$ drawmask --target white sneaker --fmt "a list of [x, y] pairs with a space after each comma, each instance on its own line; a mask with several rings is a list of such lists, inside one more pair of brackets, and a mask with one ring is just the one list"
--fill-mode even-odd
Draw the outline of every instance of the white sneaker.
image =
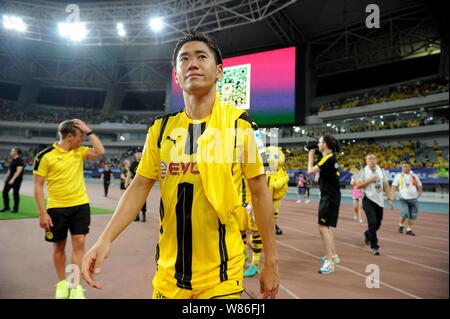
[[360, 224], [363, 224], [364, 222], [361, 218], [359, 221]]
[[297, 200], [296, 203], [301, 203], [301, 200]]
[[356, 220], [357, 220], [357, 216], [353, 216], [353, 219]]
[[329, 274], [333, 272], [334, 272], [335, 268], [334, 267], [334, 263], [327, 260], [326, 260], [323, 265], [319, 270], [319, 273], [324, 274]]
[[309, 199], [305, 201], [305, 203], [309, 203], [311, 201]]

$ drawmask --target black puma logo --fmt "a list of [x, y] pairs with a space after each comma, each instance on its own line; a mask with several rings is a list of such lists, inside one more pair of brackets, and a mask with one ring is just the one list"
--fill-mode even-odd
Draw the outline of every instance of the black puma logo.
[[179, 136], [174, 139], [173, 139], [169, 136], [167, 136], [167, 139], [173, 142], [174, 144], [175, 145], [177, 141], [181, 136], [180, 134]]

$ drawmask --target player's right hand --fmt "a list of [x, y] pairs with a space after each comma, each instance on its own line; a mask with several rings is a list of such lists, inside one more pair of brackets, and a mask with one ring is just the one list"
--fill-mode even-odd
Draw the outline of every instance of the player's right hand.
[[82, 275], [86, 282], [91, 286], [98, 289], [102, 289], [102, 285], [94, 279], [94, 274], [99, 274], [104, 261], [108, 256], [110, 252], [111, 247], [111, 243], [105, 242], [97, 242], [84, 256], [82, 259], [82, 265], [81, 269]]
[[49, 213], [46, 213], [39, 216], [39, 221], [40, 227], [46, 230], [50, 230], [50, 227], [53, 227], [53, 224], [51, 218], [48, 214]]

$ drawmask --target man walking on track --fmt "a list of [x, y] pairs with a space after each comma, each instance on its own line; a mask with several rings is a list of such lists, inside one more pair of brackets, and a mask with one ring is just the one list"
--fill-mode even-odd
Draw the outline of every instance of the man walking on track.
[[377, 158], [375, 154], [368, 154], [366, 157], [367, 166], [360, 171], [357, 178], [357, 189], [364, 189], [363, 208], [367, 217], [368, 229], [364, 233], [365, 243], [371, 247], [371, 253], [374, 255], [380, 255], [379, 247], [378, 243], [377, 232], [381, 226], [383, 217], [384, 197], [383, 191], [386, 192], [391, 210], [394, 208], [392, 200], [389, 195], [391, 195], [388, 177], [386, 171], [377, 165]]
[[[66, 258], [65, 249], [68, 229], [70, 230], [73, 252], [71, 263], [81, 268], [81, 260], [84, 254], [85, 235], [89, 232], [90, 222], [90, 214], [89, 199], [86, 191], [83, 168], [83, 160], [98, 158], [105, 154], [104, 147], [93, 131], [81, 120], [76, 119], [65, 121], [59, 124], [58, 131], [60, 140], [42, 151], [36, 156], [34, 164], [34, 196], [39, 213], [40, 227], [46, 230], [45, 235], [45, 240], [53, 243], [53, 261], [59, 281], [56, 286], [55, 299], [85, 299], [84, 290], [81, 286], [75, 287], [69, 292], [69, 284], [65, 279]], [[44, 203], [44, 181], [47, 181], [48, 195], [47, 210]], [[93, 148], [82, 146], [85, 132]]]
[[405, 220], [407, 225], [406, 234], [412, 236], [416, 236], [412, 229], [413, 223], [417, 218], [418, 210], [418, 206], [417, 202], [423, 191], [422, 183], [417, 175], [411, 171], [411, 165], [405, 162], [402, 166], [402, 172], [395, 176], [392, 186], [392, 193], [391, 198], [396, 199], [396, 187], [398, 187], [400, 195], [399, 201], [401, 208], [401, 213], [398, 231], [403, 234]]
[[[132, 162], [129, 170], [128, 171], [126, 183], [125, 182], [126, 186], [124, 187], [128, 188], [131, 183], [131, 181], [135, 178], [136, 174], [136, 171], [142, 158], [142, 151], [139, 147], [139, 149], [137, 149], [134, 155], [136, 160]], [[146, 222], [146, 214], [147, 208], [146, 201], [144, 201], [144, 203], [141, 209], [142, 215], [143, 217], [142, 222]], [[134, 221], [140, 221], [140, 218], [138, 213]]]
[[243, 288], [244, 248], [238, 222], [241, 203], [239, 192], [243, 177], [247, 178], [251, 192], [255, 218], [264, 243], [265, 257], [264, 266], [260, 274], [260, 285], [263, 298], [275, 298], [279, 287], [278, 257], [275, 242], [274, 222], [271, 197], [266, 182], [263, 162], [264, 146], [261, 140], [257, 143], [258, 136], [256, 124], [247, 116], [246, 112], [223, 102], [216, 92], [216, 81], [222, 77], [223, 69], [221, 53], [214, 39], [201, 33], [187, 35], [176, 44], [172, 60], [177, 84], [182, 87], [185, 107], [182, 111], [157, 118], [149, 128], [143, 156], [134, 179], [122, 197], [110, 222], [96, 243], [84, 256], [82, 272], [84, 277], [92, 287], [102, 288], [92, 275], [98, 274], [110, 252], [113, 240], [131, 223], [141, 208], [155, 181], [159, 181], [161, 194], [160, 211], [160, 234], [156, 252], [157, 271], [153, 280], [153, 299], [209, 299], [214, 298], [239, 299]]

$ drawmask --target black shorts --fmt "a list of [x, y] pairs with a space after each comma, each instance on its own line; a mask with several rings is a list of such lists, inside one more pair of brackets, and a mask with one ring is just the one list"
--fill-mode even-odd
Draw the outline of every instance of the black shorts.
[[120, 184], [120, 188], [121, 190], [125, 190], [126, 189], [125, 186], [125, 182], [122, 182], [121, 180]]
[[89, 233], [90, 223], [90, 208], [89, 204], [82, 204], [84, 205], [62, 208], [49, 208], [47, 211], [52, 220], [53, 226], [50, 231], [45, 231], [45, 240], [49, 242], [57, 242], [65, 240], [67, 237], [68, 229], [72, 235], [84, 235]]
[[332, 227], [336, 227], [339, 215], [340, 197], [337, 198], [321, 197], [319, 205], [318, 221], [319, 225], [322, 225]]

